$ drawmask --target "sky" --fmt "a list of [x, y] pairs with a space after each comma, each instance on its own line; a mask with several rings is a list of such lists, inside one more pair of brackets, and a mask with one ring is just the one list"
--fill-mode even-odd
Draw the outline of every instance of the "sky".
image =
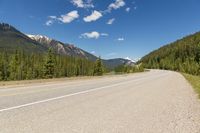
[[187, 35], [200, 31], [200, 0], [0, 0], [0, 22], [9, 23], [24, 33], [31, 34], [44, 35], [63, 42], [72, 44], [89, 52], [106, 59], [115, 58], [119, 57], [124, 58], [128, 57], [132, 59], [138, 59], [150, 52], [162, 46], [170, 43]]

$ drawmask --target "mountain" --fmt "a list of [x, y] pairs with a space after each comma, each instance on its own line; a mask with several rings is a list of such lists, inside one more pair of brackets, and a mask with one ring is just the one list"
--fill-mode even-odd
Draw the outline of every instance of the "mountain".
[[150, 68], [163, 69], [179, 71], [189, 73], [189, 74], [200, 75], [200, 32], [197, 32], [197, 33], [187, 36], [170, 44], [164, 46], [154, 51], [143, 57], [140, 61], [140, 62], [144, 62], [143, 63], [146, 68]]
[[131, 61], [133, 60], [120, 58], [114, 58], [116, 59], [103, 60], [103, 63], [106, 64], [107, 67], [112, 69], [118, 66], [124, 65], [128, 65], [131, 66], [135, 65], [135, 62]]
[[[75, 45], [67, 44], [63, 43], [54, 39], [52, 39], [46, 36], [38, 35], [26, 35], [39, 43], [41, 43], [44, 47], [48, 48], [52, 47], [57, 54], [58, 54], [70, 56], [74, 56], [84, 58], [89, 60], [94, 61], [98, 58], [97, 57], [81, 49], [74, 46]], [[115, 58], [117, 59], [102, 60], [103, 64], [107, 67], [111, 69], [112, 69], [120, 65], [133, 65], [134, 63], [131, 59]]]
[[[97, 57], [75, 46], [71, 44], [67, 44], [50, 38], [46, 36], [38, 35], [26, 35], [10, 25], [5, 23], [0, 23], [0, 51], [1, 51], [15, 52], [16, 49], [21, 50], [28, 53], [45, 53], [47, 52], [49, 48], [53, 48], [54, 52], [58, 53], [57, 54], [69, 56], [78, 57], [90, 60], [90, 61], [94, 61], [98, 58]], [[117, 59], [103, 60], [102, 61], [105, 66], [111, 69], [112, 69], [120, 65], [130, 65], [134, 64], [130, 59], [126, 59], [118, 58]]]
[[38, 35], [26, 35], [30, 38], [35, 41], [36, 41], [41, 44], [48, 49], [50, 48], [54, 48], [52, 49], [58, 54], [62, 55], [73, 56], [87, 59], [93, 61], [94, 61], [98, 58], [97, 57], [79, 48], [74, 46], [75, 45], [67, 44], [63, 43], [54, 39], [52, 39], [46, 36]]
[[12, 26], [8, 24], [2, 23], [0, 23], [0, 51], [6, 50], [10, 52], [14, 52], [17, 49], [24, 49], [28, 52], [37, 52], [41, 53], [46, 51], [46, 48], [44, 47], [39, 43], [31, 39], [24, 34], [19, 31]]

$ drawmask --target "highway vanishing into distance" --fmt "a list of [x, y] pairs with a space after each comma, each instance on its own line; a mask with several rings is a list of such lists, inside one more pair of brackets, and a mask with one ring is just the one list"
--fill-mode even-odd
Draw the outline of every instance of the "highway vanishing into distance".
[[196, 95], [191, 87], [181, 74], [169, 71], [153, 70], [149, 72], [140, 73], [127, 75], [109, 76], [88, 79], [70, 80], [41, 83], [34, 83], [21, 86], [4, 86], [0, 87], [0, 133], [200, 133], [200, 103]]

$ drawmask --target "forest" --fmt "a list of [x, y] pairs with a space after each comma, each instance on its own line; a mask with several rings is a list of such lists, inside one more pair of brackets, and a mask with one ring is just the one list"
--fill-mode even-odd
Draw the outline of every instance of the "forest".
[[[0, 23], [0, 81], [25, 80], [51, 78], [71, 77], [78, 76], [100, 76], [104, 74], [104, 73], [108, 73], [116, 70], [116, 72], [120, 71], [123, 73], [128, 73], [133, 72], [137, 70], [127, 66], [123, 59], [103, 60], [99, 57], [99, 58], [83, 50], [68, 44], [63, 43], [55, 40], [48, 41], [49, 38], [43, 38], [42, 42], [34, 40], [21, 32], [12, 26], [8, 24], [4, 23]], [[64, 54], [56, 49], [61, 46], [64, 50]], [[114, 68], [119, 64], [125, 64], [114, 70]]]
[[80, 76], [101, 76], [105, 73], [110, 73], [108, 72], [114, 71], [117, 73], [121, 72], [122, 73], [131, 73], [141, 71], [140, 66], [139, 69], [134, 66], [126, 66], [124, 65], [120, 66], [113, 70], [109, 69], [104, 66], [100, 57], [94, 62], [81, 58], [62, 55], [55, 54], [52, 49], [49, 49], [49, 50], [46, 54], [42, 53], [34, 53], [34, 52], [30, 54], [25, 52], [22, 50], [17, 50], [13, 53], [6, 52], [6, 49], [5, 51], [0, 53], [0, 81], [24, 80], [51, 78], [71, 77]]
[[178, 40], [175, 42], [160, 48], [143, 57], [140, 62], [142, 62], [145, 68], [155, 69], [159, 69], [172, 70], [186, 73], [194, 75], [200, 75], [200, 32], [199, 32], [192, 35], [185, 37], [182, 39]]
[[0, 53], [0, 81], [19, 80], [35, 79], [48, 78], [70, 77], [75, 76], [85, 76], [102, 75], [105, 68], [103, 66], [101, 62], [101, 59], [99, 59], [95, 62], [92, 62], [88, 60], [80, 58], [57, 55], [50, 49], [47, 54], [42, 54], [36, 53], [28, 54], [21, 50], [16, 50], [14, 54], [9, 54], [5, 51]]
[[114, 70], [115, 72], [120, 74], [123, 73], [128, 73], [143, 72], [144, 70], [144, 68], [142, 64], [139, 64], [134, 66], [126, 65], [121, 65], [115, 68]]

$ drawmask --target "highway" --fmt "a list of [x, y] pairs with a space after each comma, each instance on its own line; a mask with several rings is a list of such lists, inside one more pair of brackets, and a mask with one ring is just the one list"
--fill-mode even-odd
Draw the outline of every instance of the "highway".
[[200, 133], [200, 101], [190, 85], [181, 74], [175, 72], [158, 70], [152, 70], [148, 72], [124, 75], [96, 77], [87, 79], [73, 80], [66, 80], [52, 82], [36, 83], [14, 86], [0, 86], [0, 133]]

